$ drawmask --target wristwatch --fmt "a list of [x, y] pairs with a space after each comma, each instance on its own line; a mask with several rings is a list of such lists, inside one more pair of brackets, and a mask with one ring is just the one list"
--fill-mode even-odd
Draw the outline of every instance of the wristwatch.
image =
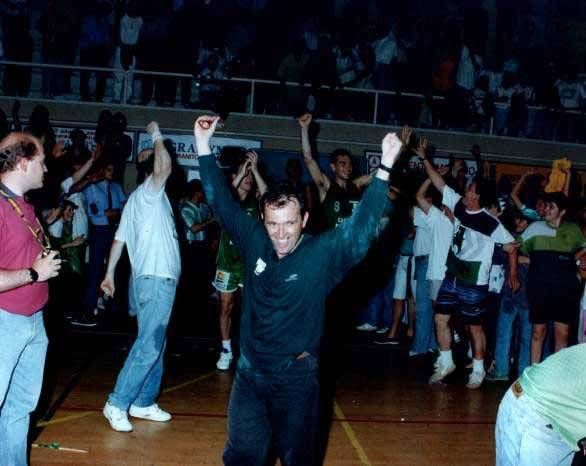
[[392, 167], [390, 167], [382, 164], [382, 163], [377, 167], [380, 169], [390, 174], [392, 173]]
[[29, 268], [28, 270], [29, 274], [30, 282], [33, 283], [37, 282], [39, 277], [38, 274], [38, 272], [33, 268]]

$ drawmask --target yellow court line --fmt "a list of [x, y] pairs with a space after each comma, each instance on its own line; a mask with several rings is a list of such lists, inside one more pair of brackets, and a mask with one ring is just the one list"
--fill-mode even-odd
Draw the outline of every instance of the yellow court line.
[[337, 419], [341, 421], [340, 424], [354, 449], [363, 466], [372, 466], [372, 465], [349, 423], [346, 420], [346, 418], [340, 407], [336, 401], [334, 401], [334, 413]]
[[90, 415], [95, 414], [95, 411], [87, 411], [89, 412], [84, 412], [51, 420], [47, 421], [39, 422], [35, 426], [40, 427], [56, 424], [70, 421], [89, 416]]
[[193, 384], [217, 374], [216, 370], [208, 373], [191, 380], [168, 388], [163, 390], [162, 393], [164, 394], [172, 392]]

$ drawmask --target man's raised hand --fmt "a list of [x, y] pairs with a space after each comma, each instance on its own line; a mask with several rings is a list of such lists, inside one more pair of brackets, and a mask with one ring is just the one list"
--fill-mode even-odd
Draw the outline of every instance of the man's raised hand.
[[384, 138], [382, 142], [382, 153], [381, 164], [391, 168], [400, 155], [403, 144], [399, 138], [396, 133], [388, 133]]
[[152, 121], [147, 125], [146, 130], [146, 132], [150, 135], [152, 136], [154, 132], [160, 131], [158, 123], [156, 121]]
[[194, 124], [194, 134], [197, 143], [201, 142], [208, 143], [214, 132], [219, 121], [219, 116], [213, 116], [205, 115], [197, 118]]
[[310, 125], [312, 121], [312, 114], [310, 113], [306, 113], [299, 117], [298, 119], [299, 125], [300, 123], [301, 128], [309, 128]]
[[425, 137], [421, 137], [419, 140], [417, 147], [415, 150], [416, 153], [421, 160], [424, 160], [426, 157], [428, 145], [428, 139]]

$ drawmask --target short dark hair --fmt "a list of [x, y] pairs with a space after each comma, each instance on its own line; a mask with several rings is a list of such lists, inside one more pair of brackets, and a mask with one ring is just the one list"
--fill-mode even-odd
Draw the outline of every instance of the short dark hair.
[[350, 151], [346, 149], [340, 148], [338, 148], [333, 151], [329, 157], [329, 161], [333, 164], [337, 162], [338, 157], [342, 156], [346, 156], [350, 157], [350, 160], [352, 157]]
[[561, 192], [554, 192], [550, 193], [546, 193], [543, 198], [544, 202], [548, 203], [552, 203], [556, 205], [560, 211], [564, 210], [568, 212], [569, 205], [569, 201], [565, 194]]
[[39, 140], [35, 137], [29, 134], [12, 132], [8, 134], [5, 138], [0, 141], [0, 173], [4, 173], [13, 170], [21, 159], [24, 158], [30, 160], [41, 153], [42, 146]]
[[305, 207], [297, 191], [292, 187], [290, 183], [283, 182], [272, 186], [261, 196], [260, 203], [260, 208], [263, 215], [266, 208], [269, 206], [273, 208], [281, 208], [291, 201], [296, 201], [300, 206], [301, 213], [303, 213]]
[[196, 193], [202, 193], [203, 191], [203, 187], [201, 181], [198, 179], [194, 179], [190, 181], [189, 181], [186, 187], [186, 194], [189, 198], [193, 197]]
[[480, 207], [485, 208], [489, 208], [495, 206], [499, 206], [497, 189], [495, 183], [491, 181], [484, 178], [476, 177], [470, 182], [476, 184], [476, 193], [478, 194]]

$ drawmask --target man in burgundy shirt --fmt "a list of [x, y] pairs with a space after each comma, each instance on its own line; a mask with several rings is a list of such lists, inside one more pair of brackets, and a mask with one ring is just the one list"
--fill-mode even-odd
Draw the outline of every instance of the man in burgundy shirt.
[[46, 351], [48, 342], [43, 323], [43, 310], [48, 300], [48, 280], [58, 275], [61, 260], [56, 257], [56, 252], [50, 251], [48, 242], [31, 205], [25, 200], [24, 195], [27, 191], [42, 187], [45, 168], [43, 146], [37, 138], [20, 133], [11, 133], [0, 141], [0, 340], [2, 347], [0, 351], [0, 464], [14, 466], [27, 465], [27, 439], [30, 413], [36, 408], [41, 389]]

